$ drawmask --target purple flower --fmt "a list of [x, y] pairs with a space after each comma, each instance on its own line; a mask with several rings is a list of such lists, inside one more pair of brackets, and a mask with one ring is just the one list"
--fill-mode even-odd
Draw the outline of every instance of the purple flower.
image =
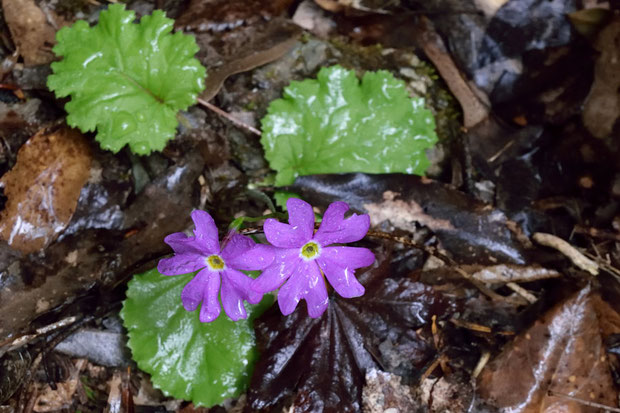
[[199, 318], [201, 322], [210, 322], [216, 319], [220, 313], [219, 294], [225, 312], [234, 321], [247, 317], [243, 302], [245, 300], [252, 304], [258, 303], [262, 298], [262, 294], [250, 290], [251, 278], [238, 270], [260, 270], [271, 264], [274, 256], [272, 248], [264, 245], [256, 245], [252, 239], [234, 232], [229, 234], [222, 250], [218, 241], [218, 230], [211, 216], [206, 211], [196, 210], [190, 214], [195, 225], [194, 236], [189, 237], [182, 233], [172, 233], [163, 240], [175, 251], [175, 257], [159, 260], [158, 271], [165, 275], [175, 275], [184, 274], [200, 270], [196, 275], [184, 288], [181, 294], [181, 298], [184, 308], [188, 311], [194, 311], [202, 301]]
[[275, 260], [259, 277], [251, 282], [251, 288], [256, 292], [265, 293], [276, 289], [286, 282], [279, 290], [278, 301], [281, 311], [285, 315], [292, 313], [301, 299], [306, 299], [309, 317], [318, 318], [328, 306], [328, 296], [323, 274], [339, 295], [346, 298], [357, 297], [364, 294], [364, 288], [356, 279], [354, 273], [355, 269], [371, 265], [375, 259], [374, 255], [369, 249], [340, 246], [327, 247], [332, 244], [353, 242], [362, 239], [368, 231], [370, 224], [369, 216], [355, 214], [344, 220], [345, 213], [349, 208], [345, 202], [337, 202], [330, 204], [325, 213], [318, 231], [314, 234], [314, 213], [312, 207], [303, 200], [292, 198], [287, 201], [289, 216], [289, 224], [281, 223], [274, 219], [265, 220], [264, 232], [268, 241], [275, 247]]

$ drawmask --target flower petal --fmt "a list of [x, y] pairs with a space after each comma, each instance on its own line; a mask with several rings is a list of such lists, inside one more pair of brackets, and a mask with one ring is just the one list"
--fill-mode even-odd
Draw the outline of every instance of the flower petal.
[[[263, 294], [253, 291], [250, 287], [251, 283], [255, 280], [239, 271], [233, 269], [229, 269], [223, 272], [223, 282], [225, 281], [237, 290], [241, 298], [248, 301], [251, 304], [256, 304], [261, 301]], [[224, 300], [223, 295], [221, 300]]]
[[371, 265], [375, 260], [374, 254], [369, 250], [365, 248], [345, 247], [328, 247], [323, 249], [321, 255], [317, 260], [331, 286], [344, 298], [349, 298], [358, 297], [364, 294], [365, 290], [355, 277], [355, 269]]
[[319, 228], [314, 236], [314, 240], [318, 241], [323, 247], [335, 243], [345, 243], [357, 241], [363, 238], [366, 234], [370, 226], [370, 219], [368, 214], [358, 215], [356, 213], [344, 220], [344, 216], [349, 207], [347, 203], [338, 201], [330, 204], [325, 213], [323, 219]]
[[221, 294], [222, 305], [225, 312], [231, 320], [236, 321], [247, 318], [247, 314], [243, 303], [243, 299], [240, 293], [233, 284], [224, 277], [222, 281]]
[[175, 253], [180, 254], [190, 253], [199, 254], [208, 254], [204, 247], [193, 237], [189, 237], [182, 232], [178, 232], [169, 235], [164, 238], [164, 242], [170, 246], [174, 251]]
[[331, 286], [334, 288], [339, 295], [345, 298], [350, 298], [362, 296], [365, 291], [364, 287], [359, 283], [355, 277], [355, 273], [354, 269], [341, 267], [332, 263], [327, 264], [319, 259], [319, 264]]
[[280, 248], [294, 248], [292, 247], [300, 248], [311, 239], [306, 237], [305, 233], [300, 228], [296, 228], [288, 224], [281, 223], [275, 219], [270, 218], [265, 221], [263, 228], [267, 240], [273, 245]]
[[231, 230], [222, 242], [223, 247], [221, 253], [221, 255], [225, 262], [229, 265], [231, 260], [253, 248], [256, 244], [250, 237], [241, 235], [234, 230]]
[[227, 266], [234, 269], [250, 271], [251, 270], [260, 270], [264, 269], [272, 264], [275, 256], [275, 248], [271, 246], [262, 244], [258, 244], [242, 253], [235, 256], [231, 254], [226, 254], [227, 252], [228, 244], [224, 249], [222, 254]]
[[194, 232], [196, 240], [204, 249], [208, 254], [218, 254], [220, 250], [218, 238], [218, 231], [213, 218], [205, 211], [199, 210], [195, 210], [190, 214], [195, 226]]
[[327, 247], [322, 248], [320, 258], [318, 259], [324, 259], [334, 263], [343, 268], [357, 269], [371, 265], [375, 260], [375, 256], [373, 252], [366, 248], [339, 246]]
[[216, 319], [219, 315], [221, 310], [218, 298], [220, 287], [220, 273], [209, 271], [209, 276], [206, 285], [206, 287], [203, 292], [203, 301], [200, 312], [199, 319], [202, 322], [210, 322]]
[[326, 287], [316, 262], [312, 261], [301, 261], [295, 272], [280, 290], [278, 296], [278, 301], [280, 309], [283, 315], [291, 314], [295, 309], [300, 299], [305, 299], [307, 303], [308, 315], [314, 319], [322, 315], [328, 305], [328, 299]]
[[290, 198], [287, 202], [287, 207], [289, 215], [289, 224], [281, 223], [274, 219], [267, 219], [264, 224], [263, 227], [267, 240], [274, 246], [282, 248], [287, 248], [300, 247], [312, 239], [312, 235], [314, 231], [314, 213], [310, 204], [300, 199], [294, 198]]
[[196, 271], [207, 266], [206, 265], [204, 255], [192, 253], [185, 253], [183, 254], [178, 254], [169, 258], [161, 259], [158, 263], [157, 270], [164, 275], [177, 275], [184, 274]]
[[263, 271], [261, 275], [251, 282], [251, 289], [259, 293], [266, 293], [274, 290], [280, 287], [280, 285], [292, 275], [298, 265], [302, 260], [299, 256], [299, 249], [286, 249], [274, 248], [273, 251], [275, 255], [273, 263]]
[[183, 306], [187, 311], [194, 311], [202, 301], [208, 280], [212, 273], [209, 269], [204, 269], [197, 274], [183, 289], [181, 295]]
[[299, 228], [299, 232], [303, 232], [304, 239], [310, 240], [314, 232], [314, 223], [315, 219], [314, 212], [310, 204], [298, 198], [289, 198], [287, 201], [287, 207], [289, 218], [289, 224], [294, 228]]

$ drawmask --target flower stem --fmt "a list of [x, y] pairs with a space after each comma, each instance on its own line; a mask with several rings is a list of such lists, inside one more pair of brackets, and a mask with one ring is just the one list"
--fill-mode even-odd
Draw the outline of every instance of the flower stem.
[[284, 220], [288, 219], [288, 214], [284, 213], [276, 212], [257, 217], [247, 217], [245, 216], [239, 217], [232, 221], [230, 225], [229, 224], [229, 229], [233, 229], [239, 231], [245, 222], [250, 222], [248, 223], [257, 222], [270, 218], [275, 218], [279, 219]]

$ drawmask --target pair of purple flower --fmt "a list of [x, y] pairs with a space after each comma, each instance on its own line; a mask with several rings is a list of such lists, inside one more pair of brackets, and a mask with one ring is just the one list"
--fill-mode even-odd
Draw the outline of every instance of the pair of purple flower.
[[[249, 237], [232, 232], [224, 239], [220, 249], [217, 228], [211, 216], [205, 211], [195, 210], [192, 215], [195, 226], [193, 238], [181, 233], [174, 233], [163, 239], [175, 252], [176, 256], [160, 260], [157, 270], [165, 275], [178, 275], [201, 270], [183, 289], [181, 297], [184, 308], [192, 312], [202, 303], [199, 319], [203, 322], [214, 321], [221, 312], [218, 296], [227, 315], [234, 321], [247, 317], [243, 300], [256, 305], [262, 298], [263, 294], [280, 288], [278, 295], [279, 308], [284, 315], [292, 314], [301, 298], [306, 300], [309, 315], [314, 318], [321, 316], [328, 306], [328, 294], [323, 275], [341, 296], [347, 298], [357, 297], [364, 294], [364, 287], [355, 279], [354, 270], [371, 265], [376, 260], [370, 249], [330, 245], [358, 241], [364, 237], [370, 226], [369, 216], [355, 214], [345, 219], [345, 214], [349, 207], [345, 202], [336, 202], [329, 205], [318, 230], [314, 233], [314, 213], [311, 205], [300, 199], [290, 198], [287, 203], [290, 224], [281, 223], [274, 219], [267, 219], [263, 227], [265, 235], [271, 245], [257, 244]], [[262, 270], [262, 274], [254, 280], [239, 270]]]

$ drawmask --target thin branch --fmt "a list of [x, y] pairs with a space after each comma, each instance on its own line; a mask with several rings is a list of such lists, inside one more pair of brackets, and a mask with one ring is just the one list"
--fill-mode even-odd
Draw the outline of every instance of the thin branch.
[[609, 406], [594, 402], [586, 400], [566, 394], [562, 393], [552, 390], [548, 390], [548, 394], [551, 396], [555, 396], [561, 398], [571, 400], [584, 405], [601, 409], [611, 412], [616, 412], [620, 413], [620, 409], [615, 407]]
[[239, 127], [245, 129], [258, 136], [262, 135], [261, 131], [247, 124], [236, 118], [227, 112], [208, 102], [198, 97], [197, 102], [210, 110], [227, 119], [234, 124]]

